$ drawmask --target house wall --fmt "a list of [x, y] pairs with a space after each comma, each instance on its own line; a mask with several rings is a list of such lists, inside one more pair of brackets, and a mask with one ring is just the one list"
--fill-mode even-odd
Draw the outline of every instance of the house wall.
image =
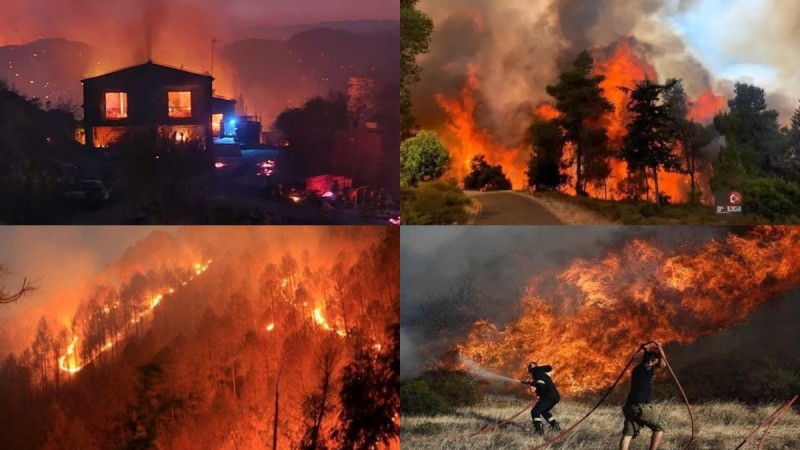
[[[87, 134], [86, 139], [87, 145], [95, 145], [99, 142], [108, 143], [108, 139], [95, 137], [95, 131], [105, 132], [110, 129], [123, 130], [133, 127], [146, 127], [157, 129], [162, 126], [191, 128], [194, 134], [201, 130], [209, 148], [211, 140], [212, 78], [171, 69], [145, 65], [100, 77], [84, 81], [84, 112]], [[185, 118], [173, 118], [168, 116], [168, 95], [169, 91], [188, 91], [192, 93], [192, 116]], [[106, 119], [105, 114], [105, 96], [106, 92], [126, 92], [128, 101], [128, 117], [123, 119]]]

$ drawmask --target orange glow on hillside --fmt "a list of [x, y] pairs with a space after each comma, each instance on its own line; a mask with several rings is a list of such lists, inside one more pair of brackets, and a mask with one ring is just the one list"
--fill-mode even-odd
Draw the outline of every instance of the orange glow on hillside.
[[[123, 341], [125, 337], [123, 331], [116, 334], [113, 339], [108, 339], [103, 346], [86, 360], [81, 361], [76, 352], [76, 347], [79, 340], [78, 335], [80, 330], [73, 330], [73, 337], [64, 355], [60, 356], [59, 361], [59, 368], [63, 371], [72, 374], [79, 372], [82, 368], [96, 360], [100, 355], [109, 350], [118, 342]], [[131, 324], [137, 324], [153, 313], [154, 309], [164, 300], [165, 296], [175, 294], [175, 287], [168, 287], [163, 292], [153, 296], [146, 301], [146, 308], [129, 320]], [[196, 263], [193, 266], [194, 275], [180, 283], [184, 286], [205, 272], [213, 261], [209, 260]], [[105, 307], [101, 312], [107, 315], [111, 313], [111, 308]], [[114, 308], [119, 306], [117, 303]]]

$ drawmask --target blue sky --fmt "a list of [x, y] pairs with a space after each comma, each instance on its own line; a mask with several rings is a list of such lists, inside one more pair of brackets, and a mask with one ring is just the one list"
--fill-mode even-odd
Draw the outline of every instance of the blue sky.
[[755, 25], [767, 12], [766, 8], [773, 6], [762, 0], [697, 0], [691, 9], [672, 17], [671, 22], [693, 52], [716, 77], [734, 80], [749, 80], [757, 84], [766, 85], [772, 84], [777, 80], [778, 74], [776, 69], [757, 60], [743, 56], [735, 51], [738, 45], [745, 42], [749, 45], [757, 45], [758, 29]]

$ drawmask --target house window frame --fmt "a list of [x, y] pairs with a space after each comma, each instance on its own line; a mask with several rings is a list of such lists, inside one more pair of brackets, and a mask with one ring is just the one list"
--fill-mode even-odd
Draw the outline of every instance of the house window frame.
[[[171, 119], [189, 119], [194, 117], [193, 107], [192, 103], [193, 91], [188, 89], [173, 88], [167, 90], [167, 117]], [[182, 93], [188, 94], [189, 103], [188, 106], [178, 107], [176, 109], [178, 112], [188, 110], [188, 114], [184, 114], [176, 115], [173, 114], [173, 109], [171, 105], [170, 96], [173, 94], [184, 94]]]
[[[129, 107], [128, 94], [126, 91], [116, 90], [114, 91], [110, 91], [104, 92], [103, 102], [103, 115], [104, 119], [113, 121], [120, 120], [124, 120], [129, 118]], [[119, 116], [111, 116], [109, 113], [108, 103], [109, 95], [119, 95]]]

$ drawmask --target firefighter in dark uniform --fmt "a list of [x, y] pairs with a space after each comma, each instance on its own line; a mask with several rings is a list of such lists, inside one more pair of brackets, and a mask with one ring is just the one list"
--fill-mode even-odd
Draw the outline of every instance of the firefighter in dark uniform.
[[560, 431], [560, 427], [558, 423], [552, 416], [551, 411], [560, 400], [560, 395], [554, 383], [549, 374], [553, 370], [550, 365], [541, 366], [532, 361], [528, 366], [528, 371], [533, 379], [530, 381], [521, 381], [522, 384], [533, 386], [535, 388], [538, 401], [531, 410], [531, 414], [536, 434], [544, 435], [544, 420], [548, 422], [552, 430], [556, 431]]
[[664, 436], [665, 426], [660, 414], [650, 406], [653, 377], [656, 371], [667, 366], [660, 343], [655, 343], [656, 352], [643, 345], [644, 354], [641, 363], [632, 370], [630, 391], [623, 409], [625, 419], [622, 439], [620, 443], [620, 450], [628, 450], [631, 440], [637, 436], [644, 425], [652, 430], [650, 450], [657, 450]]

